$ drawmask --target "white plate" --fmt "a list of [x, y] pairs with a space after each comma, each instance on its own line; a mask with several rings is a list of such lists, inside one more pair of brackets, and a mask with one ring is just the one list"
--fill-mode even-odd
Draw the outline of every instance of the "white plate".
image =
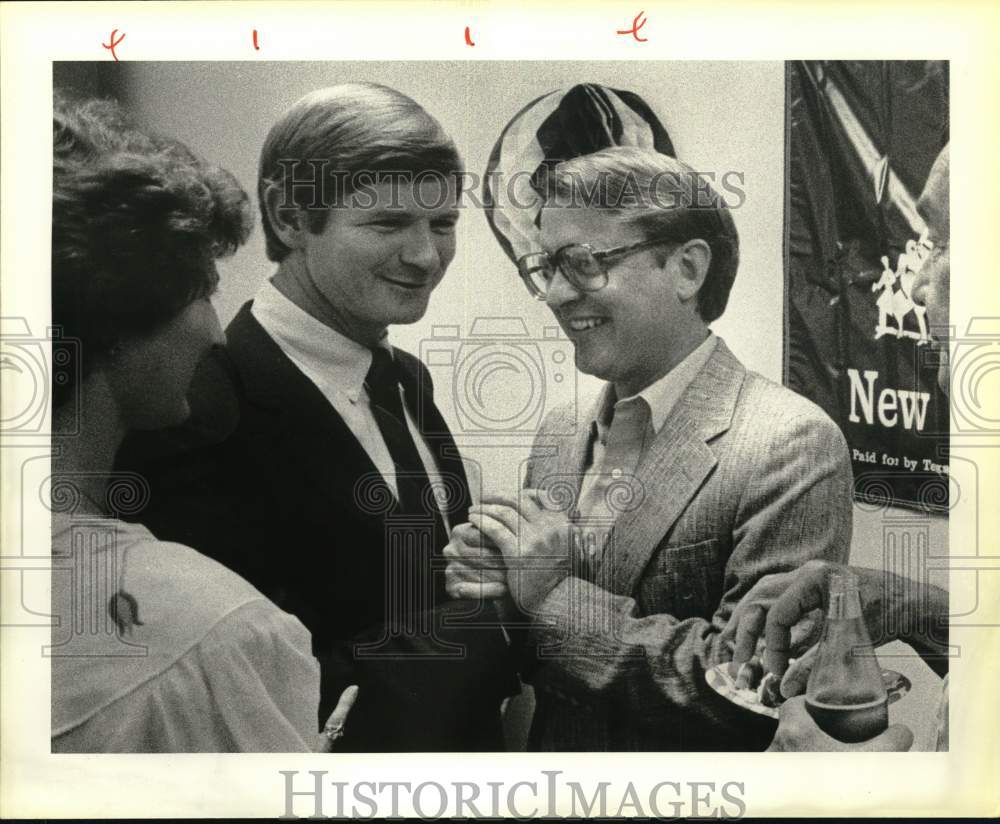
[[[706, 672], [706, 681], [713, 690], [731, 702], [754, 713], [776, 719], [779, 715], [779, 707], [767, 707], [758, 700], [757, 688], [737, 688], [734, 680], [728, 672], [729, 666], [727, 662], [716, 666]], [[910, 692], [911, 684], [907, 677], [893, 670], [883, 669], [882, 674], [890, 705]]]

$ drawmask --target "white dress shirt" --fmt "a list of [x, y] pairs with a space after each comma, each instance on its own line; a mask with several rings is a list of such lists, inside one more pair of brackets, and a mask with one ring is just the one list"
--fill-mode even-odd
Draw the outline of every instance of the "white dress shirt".
[[575, 575], [591, 580], [606, 549], [612, 526], [622, 512], [641, 501], [646, 492], [636, 474], [640, 463], [680, 397], [712, 355], [718, 339], [710, 332], [708, 337], [679, 364], [666, 375], [635, 395], [617, 400], [613, 384], [606, 384], [595, 407], [596, 413], [592, 421], [589, 460], [585, 465], [577, 504], [570, 518], [579, 527], [574, 532], [573, 562]]
[[[319, 390], [345, 422], [394, 493], [398, 496], [393, 459], [376, 422], [364, 382], [372, 361], [371, 350], [325, 325], [292, 302], [268, 280], [255, 296], [250, 312], [282, 351]], [[431, 452], [414, 422], [404, 399], [403, 406], [407, 424], [423, 465], [432, 484], [440, 478], [439, 470]], [[391, 351], [387, 336], [379, 343]], [[446, 515], [442, 513], [445, 525], [449, 526]]]

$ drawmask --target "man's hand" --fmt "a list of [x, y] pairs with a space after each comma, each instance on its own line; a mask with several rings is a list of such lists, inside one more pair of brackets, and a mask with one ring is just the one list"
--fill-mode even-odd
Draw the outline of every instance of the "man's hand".
[[358, 685], [351, 685], [345, 689], [341, 695], [337, 705], [329, 717], [323, 731], [320, 735], [316, 751], [326, 753], [335, 751], [337, 741], [342, 738], [348, 716], [356, 700], [359, 690]]
[[457, 599], [484, 600], [502, 598], [508, 594], [506, 564], [501, 553], [481, 531], [471, 524], [465, 522], [452, 529], [450, 541], [443, 551], [448, 563], [446, 570], [446, 587], [449, 595]]
[[507, 568], [507, 584], [512, 596], [522, 611], [530, 613], [558, 583], [569, 574], [572, 527], [564, 513], [547, 510], [542, 503], [542, 493], [538, 490], [524, 489], [517, 499], [497, 495], [485, 497], [480, 505], [470, 509], [470, 520], [501, 552]]
[[732, 668], [734, 673], [764, 648], [763, 669], [780, 677], [787, 671], [790, 655], [798, 654], [816, 642], [823, 620], [822, 609], [826, 603], [829, 576], [846, 568], [826, 561], [812, 560], [793, 571], [763, 576], [737, 604], [722, 634], [723, 641], [734, 642]]
[[805, 697], [799, 696], [788, 700], [781, 706], [779, 726], [768, 751], [775, 752], [903, 752], [909, 750], [913, 742], [913, 735], [910, 729], [902, 725], [890, 725], [886, 731], [867, 741], [854, 744], [847, 744], [830, 737], [817, 726], [805, 706]]
[[[913, 615], [927, 601], [927, 595], [938, 591], [886, 571], [853, 567], [813, 560], [790, 572], [764, 577], [748, 592], [737, 606], [722, 634], [728, 640], [735, 638], [733, 661], [734, 669], [752, 657], [763, 637], [763, 670], [784, 677], [781, 684], [781, 694], [789, 697], [804, 691], [813, 656], [803, 655], [790, 670], [788, 657], [799, 652], [815, 640], [809, 624], [817, 624], [818, 610], [826, 610], [830, 576], [849, 571], [857, 578], [864, 620], [873, 643], [879, 645], [900, 637], [912, 644], [920, 641], [910, 638], [906, 630], [908, 622], [899, 619]], [[897, 632], [889, 633], [888, 626], [893, 626]]]

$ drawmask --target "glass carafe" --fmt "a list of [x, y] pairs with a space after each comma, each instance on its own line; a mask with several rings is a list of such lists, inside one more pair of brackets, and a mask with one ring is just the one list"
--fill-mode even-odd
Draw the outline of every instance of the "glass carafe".
[[862, 614], [857, 579], [853, 573], [847, 571], [831, 575], [828, 609], [816, 660], [807, 684], [806, 707], [816, 724], [832, 737], [846, 743], [855, 743], [867, 740], [884, 731], [888, 725], [888, 699], [881, 672]]

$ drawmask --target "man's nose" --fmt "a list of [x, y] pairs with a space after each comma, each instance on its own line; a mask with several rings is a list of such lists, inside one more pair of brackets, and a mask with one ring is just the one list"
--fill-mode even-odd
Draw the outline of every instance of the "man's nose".
[[427, 273], [436, 273], [441, 265], [442, 257], [436, 241], [437, 237], [429, 226], [425, 227], [417, 225], [410, 228], [403, 247], [400, 253], [400, 258], [403, 263], [417, 268]]
[[550, 309], [555, 309], [580, 297], [580, 291], [572, 284], [559, 267], [556, 267], [553, 275], [548, 284], [546, 295], [546, 302]]

